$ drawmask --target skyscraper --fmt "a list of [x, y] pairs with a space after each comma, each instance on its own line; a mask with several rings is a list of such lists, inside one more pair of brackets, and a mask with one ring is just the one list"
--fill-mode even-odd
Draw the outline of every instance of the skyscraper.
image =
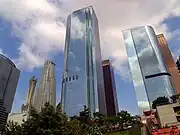
[[105, 97], [103, 79], [102, 65], [101, 56], [98, 25], [98, 21], [92, 6], [75, 11], [70, 16], [69, 14], [67, 21], [66, 41], [65, 45], [64, 64], [64, 71], [62, 80], [62, 92], [61, 97], [62, 108], [67, 114], [69, 116], [79, 115], [79, 112], [83, 110], [83, 106], [85, 105], [89, 108], [91, 116], [93, 116], [94, 111], [98, 111], [106, 115], [106, 110]]
[[53, 106], [55, 107], [56, 105], [56, 87], [55, 70], [55, 63], [52, 62], [52, 61], [46, 60], [48, 61], [45, 61], [44, 67], [42, 72], [40, 82], [39, 87], [36, 91], [35, 99], [34, 104], [34, 106], [38, 112], [39, 111], [41, 110], [41, 106], [42, 108], [46, 102], [48, 102]]
[[6, 57], [0, 54], [0, 131], [3, 128], [6, 123], [8, 115], [11, 111], [12, 106], [17, 85], [19, 79], [20, 71], [21, 70], [18, 70], [13, 62]]
[[153, 29], [151, 26], [141, 26], [143, 27], [139, 27], [126, 30], [123, 31], [123, 35], [127, 52], [128, 56], [131, 73], [136, 95], [137, 101], [141, 114], [143, 110], [149, 110], [151, 106], [153, 101], [160, 97], [164, 96], [169, 97], [173, 95], [174, 94], [174, 90], [171, 83], [171, 76], [168, 72], [163, 59], [159, 48], [158, 47], [158, 43], [157, 38]]
[[167, 42], [163, 34], [159, 34], [158, 36], [157, 34], [157, 38], [159, 43], [160, 50], [161, 48], [162, 55], [166, 64], [168, 71], [171, 75], [173, 87], [175, 88], [177, 94], [180, 94], [180, 75], [178, 70], [176, 66], [176, 64], [174, 60], [170, 50], [169, 49]]
[[103, 70], [104, 83], [105, 93], [106, 104], [107, 110], [107, 115], [115, 115], [119, 112], [118, 105], [117, 97], [116, 88], [114, 74], [112, 66], [109, 60], [105, 60], [102, 62]]
[[37, 80], [35, 76], [34, 76], [30, 78], [29, 82], [29, 86], [27, 94], [25, 106], [24, 103], [21, 108], [21, 112], [28, 111], [28, 108], [31, 104], [32, 106], [33, 101], [35, 88], [36, 86]]
[[35, 89], [37, 81], [36, 77], [34, 76], [30, 78], [29, 83], [29, 87], [26, 100], [26, 104], [31, 104], [32, 102], [32, 101], [34, 94]]

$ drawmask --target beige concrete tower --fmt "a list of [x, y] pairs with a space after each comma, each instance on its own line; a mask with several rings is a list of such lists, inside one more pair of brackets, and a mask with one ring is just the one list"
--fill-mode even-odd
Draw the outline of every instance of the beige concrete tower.
[[29, 87], [26, 100], [26, 104], [31, 104], [33, 99], [35, 89], [37, 82], [37, 78], [36, 80], [35, 76], [34, 76], [30, 78], [29, 83]]
[[56, 105], [56, 87], [55, 70], [55, 63], [51, 61], [47, 60], [44, 65], [43, 71], [42, 72], [39, 86], [37, 90], [36, 91], [35, 99], [34, 102], [34, 106], [37, 111], [40, 111], [42, 106], [47, 102], [48, 102], [55, 107]]
[[29, 82], [29, 86], [26, 99], [26, 103], [22, 105], [21, 110], [21, 112], [27, 112], [29, 108], [30, 105], [32, 105], [34, 94], [35, 89], [37, 82], [37, 80], [35, 76], [34, 76], [30, 78]]

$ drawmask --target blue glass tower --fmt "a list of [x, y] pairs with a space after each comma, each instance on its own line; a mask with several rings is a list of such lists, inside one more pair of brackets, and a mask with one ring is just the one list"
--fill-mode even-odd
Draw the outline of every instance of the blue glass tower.
[[69, 15], [67, 21], [66, 39], [65, 43], [64, 64], [64, 69], [62, 81], [62, 92], [61, 96], [62, 108], [65, 113], [69, 116], [79, 115], [79, 112], [83, 110], [83, 106], [86, 105], [89, 109], [92, 117], [94, 112], [98, 111], [106, 115], [106, 110], [105, 97], [102, 66], [101, 59], [100, 42], [99, 38], [98, 21], [92, 6], [89, 7], [85, 8], [76, 11]]
[[139, 27], [126, 30], [123, 31], [123, 35], [127, 52], [128, 56], [131, 73], [136, 95], [137, 100], [140, 111], [141, 112], [150, 109], [153, 101], [160, 97], [164, 96], [169, 97], [173, 95], [174, 93], [174, 88], [172, 87], [171, 80], [171, 76], [168, 72], [161, 53], [159, 48], [158, 47], [158, 43], [155, 32], [151, 26], [141, 26], [143, 27]]

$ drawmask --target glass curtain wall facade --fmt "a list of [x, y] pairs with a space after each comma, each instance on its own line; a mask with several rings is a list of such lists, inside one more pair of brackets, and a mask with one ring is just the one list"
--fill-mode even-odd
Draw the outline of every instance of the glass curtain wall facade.
[[104, 91], [103, 76], [101, 60], [100, 43], [99, 38], [98, 21], [92, 6], [85, 8], [76, 11], [69, 15], [67, 20], [66, 41], [65, 45], [64, 64], [64, 71], [62, 80], [62, 91], [61, 98], [62, 108], [65, 113], [69, 116], [79, 115], [79, 112], [83, 110], [83, 106], [86, 105], [89, 109], [92, 116], [94, 112], [98, 111], [104, 114], [106, 114], [105, 94]]
[[5, 125], [7, 121], [8, 115], [11, 111], [12, 106], [16, 89], [20, 74], [20, 70], [16, 68], [15, 64], [10, 60], [6, 57], [0, 54], [0, 132]]
[[131, 73], [134, 86], [136, 94], [136, 96], [140, 112], [141, 114], [143, 110], [149, 110], [151, 107], [153, 101], [162, 96], [170, 97], [174, 94], [174, 90], [171, 83], [171, 76], [168, 72], [161, 53], [159, 48], [158, 47], [158, 42], [154, 31], [152, 27], [150, 26], [141, 26], [143, 27], [139, 27], [126, 30], [123, 31], [123, 35], [127, 52], [128, 56]]

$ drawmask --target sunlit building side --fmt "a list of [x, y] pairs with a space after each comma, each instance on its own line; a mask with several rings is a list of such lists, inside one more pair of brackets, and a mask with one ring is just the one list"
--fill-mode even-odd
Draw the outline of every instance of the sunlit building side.
[[48, 102], [50, 104], [54, 107], [56, 107], [56, 86], [55, 69], [55, 63], [53, 61], [47, 60], [46, 59], [41, 75], [39, 86], [36, 90], [36, 94], [34, 100], [33, 106], [37, 111], [41, 111], [41, 109], [44, 105], [44, 104]]
[[169, 48], [166, 39], [163, 34], [159, 34], [158, 36], [157, 34], [157, 37], [159, 44], [160, 49], [162, 53], [162, 55], [164, 59], [167, 66], [168, 71], [171, 75], [173, 87], [175, 88], [175, 92], [178, 94], [180, 94], [180, 74], [177, 67], [176, 68], [176, 64]]
[[123, 31], [123, 35], [127, 53], [129, 61], [130, 69], [131, 73], [137, 100], [140, 113], [142, 113], [142, 112], [150, 109], [153, 101], [159, 97], [164, 96], [169, 97], [176, 93], [174, 93], [174, 89], [172, 86], [171, 80], [171, 76], [167, 69], [163, 58], [160, 50], [158, 46], [158, 43], [156, 35], [152, 27], [150, 26], [140, 26], [142, 27], [131, 28], [133, 29], [128, 29]]

